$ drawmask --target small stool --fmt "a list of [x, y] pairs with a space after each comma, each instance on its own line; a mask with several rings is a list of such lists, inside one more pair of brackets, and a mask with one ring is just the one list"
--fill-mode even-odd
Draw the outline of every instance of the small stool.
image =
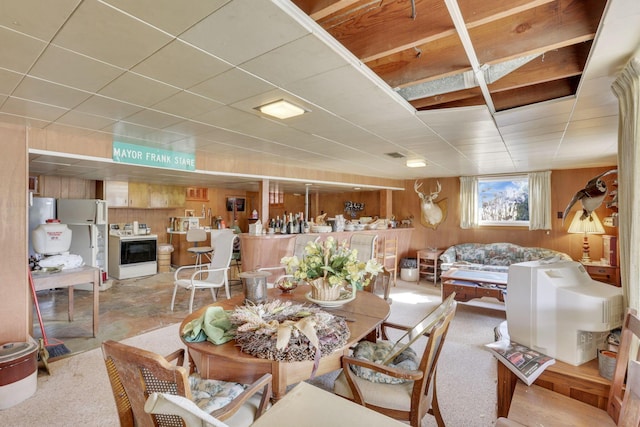
[[187, 251], [194, 254], [196, 259], [195, 265], [202, 265], [202, 255], [204, 254], [211, 262], [211, 253], [213, 252], [213, 248], [210, 246], [198, 246], [198, 243], [207, 241], [207, 232], [203, 229], [188, 229], [186, 239], [189, 242], [194, 242], [194, 246], [187, 249]]

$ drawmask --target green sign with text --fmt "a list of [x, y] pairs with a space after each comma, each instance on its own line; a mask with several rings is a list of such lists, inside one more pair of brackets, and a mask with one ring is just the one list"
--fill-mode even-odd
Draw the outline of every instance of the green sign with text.
[[157, 167], [162, 168], [195, 171], [195, 155], [187, 153], [171, 151], [162, 149], [113, 141], [112, 158], [114, 162]]

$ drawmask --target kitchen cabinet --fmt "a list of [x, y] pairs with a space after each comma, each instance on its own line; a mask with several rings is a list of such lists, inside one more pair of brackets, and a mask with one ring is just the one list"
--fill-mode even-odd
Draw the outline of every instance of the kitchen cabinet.
[[183, 187], [141, 183], [137, 182], [111, 181], [105, 181], [103, 185], [101, 198], [107, 200], [109, 208], [179, 208], [184, 207], [185, 201], [185, 192]]
[[177, 208], [184, 207], [186, 198], [186, 195], [183, 187], [152, 184], [148, 186], [149, 202], [149, 208]]

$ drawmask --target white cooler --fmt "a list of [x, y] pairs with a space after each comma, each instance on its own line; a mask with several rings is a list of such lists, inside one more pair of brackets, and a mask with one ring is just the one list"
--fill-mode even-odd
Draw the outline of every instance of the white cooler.
[[7, 409], [20, 403], [34, 394], [37, 387], [37, 355], [38, 345], [32, 340], [29, 342], [16, 342], [3, 344], [0, 348], [0, 410]]

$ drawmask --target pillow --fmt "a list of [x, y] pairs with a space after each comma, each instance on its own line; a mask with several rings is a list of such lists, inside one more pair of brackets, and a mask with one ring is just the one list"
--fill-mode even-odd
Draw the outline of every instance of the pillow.
[[[375, 343], [365, 340], [359, 342], [355, 348], [353, 353], [353, 357], [378, 363], [382, 363], [386, 356], [392, 350], [394, 343], [388, 341], [380, 340]], [[359, 366], [351, 365], [350, 367], [353, 373], [359, 377], [375, 383], [398, 384], [404, 383], [409, 380], [392, 377], [388, 375], [371, 370], [371, 369]], [[414, 370], [418, 369], [419, 362], [417, 354], [411, 348], [407, 348], [392, 361], [388, 366], [410, 370]]]

